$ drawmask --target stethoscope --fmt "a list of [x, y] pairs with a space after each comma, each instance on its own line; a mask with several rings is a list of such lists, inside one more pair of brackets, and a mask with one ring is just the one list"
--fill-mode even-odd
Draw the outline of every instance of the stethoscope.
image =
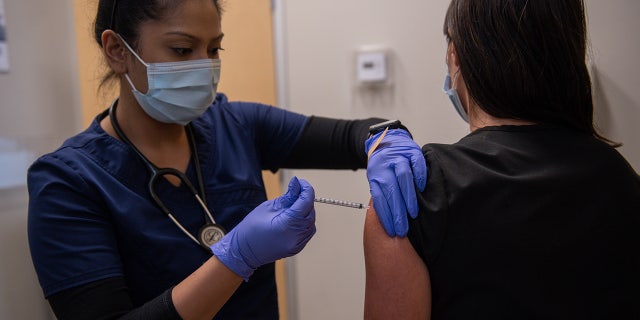
[[[173, 222], [181, 231], [196, 243], [204, 248], [210, 253], [210, 247], [217, 242], [224, 236], [226, 232], [224, 228], [216, 223], [204, 200], [205, 196], [204, 185], [192, 127], [190, 123], [186, 126], [187, 136], [194, 159], [201, 196], [185, 174], [180, 171], [173, 168], [159, 168], [147, 159], [128, 138], [122, 130], [116, 117], [117, 99], [110, 105], [109, 114], [111, 124], [119, 138], [134, 150], [137, 155], [146, 165], [151, 175], [148, 185], [148, 189], [151, 196], [157, 205]], [[198, 233], [198, 238], [194, 237], [190, 232], [185, 229], [173, 215], [168, 208], [155, 192], [155, 185], [159, 179], [166, 175], [176, 176], [184, 186], [185, 186], [192, 192], [205, 213], [208, 220], [205, 225], [201, 227]]]

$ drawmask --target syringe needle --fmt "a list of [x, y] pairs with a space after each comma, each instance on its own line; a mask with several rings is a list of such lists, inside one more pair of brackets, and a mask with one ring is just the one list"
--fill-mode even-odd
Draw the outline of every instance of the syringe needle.
[[333, 205], [348, 207], [358, 209], [366, 209], [370, 208], [362, 203], [360, 203], [333, 199], [329, 198], [317, 197], [313, 200], [316, 202]]

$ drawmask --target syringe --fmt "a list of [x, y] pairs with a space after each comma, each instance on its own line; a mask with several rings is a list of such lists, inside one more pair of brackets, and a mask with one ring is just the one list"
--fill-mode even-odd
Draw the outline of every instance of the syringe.
[[317, 197], [313, 200], [316, 202], [333, 205], [348, 207], [358, 209], [366, 209], [370, 208], [362, 203], [360, 203], [333, 199], [327, 198]]

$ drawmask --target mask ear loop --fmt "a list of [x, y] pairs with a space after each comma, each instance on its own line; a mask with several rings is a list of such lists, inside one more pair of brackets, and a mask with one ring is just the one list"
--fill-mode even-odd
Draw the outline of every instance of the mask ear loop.
[[136, 53], [124, 39], [120, 34], [116, 33], [117, 37], [121, 40], [130, 52], [146, 67], [149, 67], [149, 64], [143, 61], [140, 56]]
[[[138, 61], [144, 65], [147, 69], [148, 71], [149, 65], [149, 64], [143, 61], [140, 56], [136, 53], [124, 39], [120, 34], [116, 33], [117, 37], [121, 40], [128, 50], [136, 57]], [[129, 76], [128, 73], [125, 73], [125, 78], [128, 82], [133, 90], [142, 94], [135, 86]]]
[[455, 89], [458, 90], [455, 87], [456, 79], [457, 81], [459, 74], [460, 76], [460, 69], [458, 69], [454, 74], [453, 78], [452, 79], [451, 85], [451, 89]]
[[[466, 110], [464, 110], [466, 113], [467, 119], [471, 119], [471, 98], [469, 95], [469, 91], [467, 87], [466, 86], [464, 91], [465, 97], [466, 102], [467, 100], [467, 105], [465, 109], [465, 106], [460, 99], [460, 101], [461, 107]], [[458, 92], [459, 92], [459, 90], [454, 88], [454, 85], [460, 74], [460, 68], [454, 73], [454, 78], [452, 79], [451, 88], [454, 89]]]
[[[458, 94], [458, 101], [460, 101], [460, 105], [465, 113], [466, 113], [466, 117], [461, 115], [465, 121], [469, 122], [471, 109], [469, 104], [470, 99], [468, 89], [465, 92], [465, 97], [467, 102], [467, 106], [466, 110]], [[455, 84], [460, 74], [460, 66], [453, 75], [454, 76], [449, 76], [450, 80], [449, 86], [448, 90], [443, 90], [446, 92], [452, 90], [459, 92], [459, 90], [455, 88]], [[447, 53], [445, 57], [445, 62], [447, 66], [447, 72], [449, 75], [449, 68], [450, 70], [449, 61], [449, 55], [453, 55], [457, 54], [453, 50], [453, 46], [450, 42], [447, 49]]]
[[[445, 59], [445, 64], [447, 65], [447, 69], [448, 74], [451, 67], [449, 65], [449, 55], [453, 55], [457, 54], [453, 51], [453, 46], [450, 42], [447, 49], [447, 53]], [[455, 89], [455, 84], [457, 79], [460, 74], [460, 68], [458, 65], [458, 68], [451, 78], [450, 89]]]

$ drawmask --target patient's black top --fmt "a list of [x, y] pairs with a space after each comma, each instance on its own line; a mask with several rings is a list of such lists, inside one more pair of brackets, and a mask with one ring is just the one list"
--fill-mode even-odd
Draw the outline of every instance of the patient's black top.
[[422, 147], [430, 169], [426, 191], [419, 196], [420, 216], [410, 222], [409, 239], [429, 269], [432, 286], [433, 319], [640, 319], [640, 178], [623, 157], [614, 149], [590, 135], [547, 125], [486, 127], [475, 131], [453, 145], [429, 144]]

